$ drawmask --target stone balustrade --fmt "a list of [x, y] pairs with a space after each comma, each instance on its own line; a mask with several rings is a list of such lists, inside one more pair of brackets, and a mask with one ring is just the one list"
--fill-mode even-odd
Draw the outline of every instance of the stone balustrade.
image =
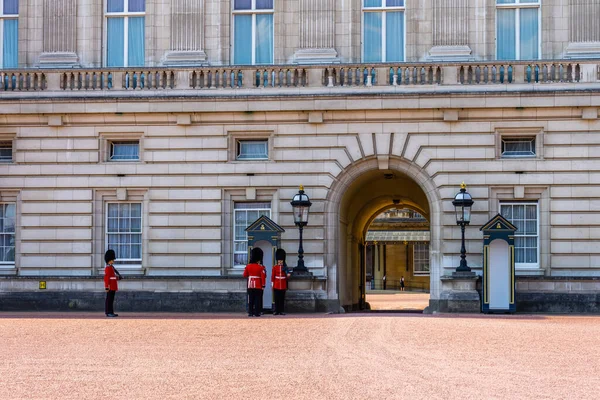
[[430, 63], [303, 65], [205, 67], [183, 68], [128, 68], [70, 69], [66, 70], [48, 69], [0, 70], [0, 92], [30, 92], [123, 91], [216, 90], [250, 89], [261, 90], [292, 88], [353, 88], [392, 87], [436, 85], [446, 86], [538, 84], [561, 83], [600, 83], [600, 64], [592, 60], [577, 61], [563, 60], [559, 61], [472, 62], [451, 64], [439, 63]]

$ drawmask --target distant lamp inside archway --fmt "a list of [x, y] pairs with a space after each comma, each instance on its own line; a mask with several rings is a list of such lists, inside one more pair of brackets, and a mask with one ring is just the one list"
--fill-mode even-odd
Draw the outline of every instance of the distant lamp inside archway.
[[293, 275], [308, 275], [310, 274], [304, 263], [303, 236], [303, 229], [308, 223], [309, 210], [312, 204], [307, 194], [305, 194], [303, 186], [300, 186], [299, 191], [294, 197], [291, 204], [293, 208], [294, 222], [299, 229], [299, 238], [298, 261], [297, 266], [293, 268]]
[[456, 268], [456, 272], [463, 273], [471, 272], [470, 266], [468, 267], [466, 259], [465, 236], [465, 227], [470, 224], [471, 214], [471, 209], [474, 202], [470, 194], [466, 190], [466, 185], [463, 181], [460, 191], [456, 195], [452, 203], [455, 208], [457, 225], [460, 225], [461, 229], [461, 246], [460, 265]]

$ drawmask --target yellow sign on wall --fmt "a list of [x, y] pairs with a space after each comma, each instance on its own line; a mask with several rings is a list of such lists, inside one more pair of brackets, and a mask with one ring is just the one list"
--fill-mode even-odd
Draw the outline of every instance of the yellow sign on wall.
[[44, 290], [42, 289], [46, 289], [46, 281], [40, 281], [39, 284], [39, 289]]

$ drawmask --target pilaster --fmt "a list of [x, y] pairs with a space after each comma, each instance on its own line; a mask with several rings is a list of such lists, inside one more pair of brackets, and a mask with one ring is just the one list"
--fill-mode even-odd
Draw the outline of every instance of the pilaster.
[[324, 63], [339, 62], [335, 48], [335, 0], [300, 0], [300, 48], [294, 53], [294, 61], [301, 64], [314, 63]]
[[469, 0], [433, 0], [433, 46], [429, 52], [429, 59], [434, 60], [454, 60], [459, 61], [471, 59], [471, 49], [469, 46]]
[[164, 55], [163, 65], [194, 65], [205, 64], [207, 58], [204, 49], [204, 0], [173, 0], [171, 4], [170, 48], [170, 50]]
[[600, 56], [600, 25], [598, 22], [600, 19], [600, 0], [569, 0], [569, 44], [567, 47], [565, 57], [572, 58], [596, 58]]
[[76, 52], [77, 44], [77, 0], [44, 0], [43, 5], [43, 51], [39, 59], [39, 65], [42, 67], [51, 67], [74, 66], [78, 65], [78, 57]]

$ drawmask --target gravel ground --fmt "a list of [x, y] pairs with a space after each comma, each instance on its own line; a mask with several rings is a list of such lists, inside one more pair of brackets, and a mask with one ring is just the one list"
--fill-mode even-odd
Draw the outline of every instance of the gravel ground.
[[0, 313], [0, 398], [71, 399], [115, 398], [130, 399], [222, 399], [356, 399], [411, 398], [444, 399], [455, 398], [598, 399], [600, 383], [600, 317], [578, 316], [488, 316], [381, 314], [311, 315], [251, 318], [240, 315], [216, 314], [124, 314], [113, 320], [96, 314]]

